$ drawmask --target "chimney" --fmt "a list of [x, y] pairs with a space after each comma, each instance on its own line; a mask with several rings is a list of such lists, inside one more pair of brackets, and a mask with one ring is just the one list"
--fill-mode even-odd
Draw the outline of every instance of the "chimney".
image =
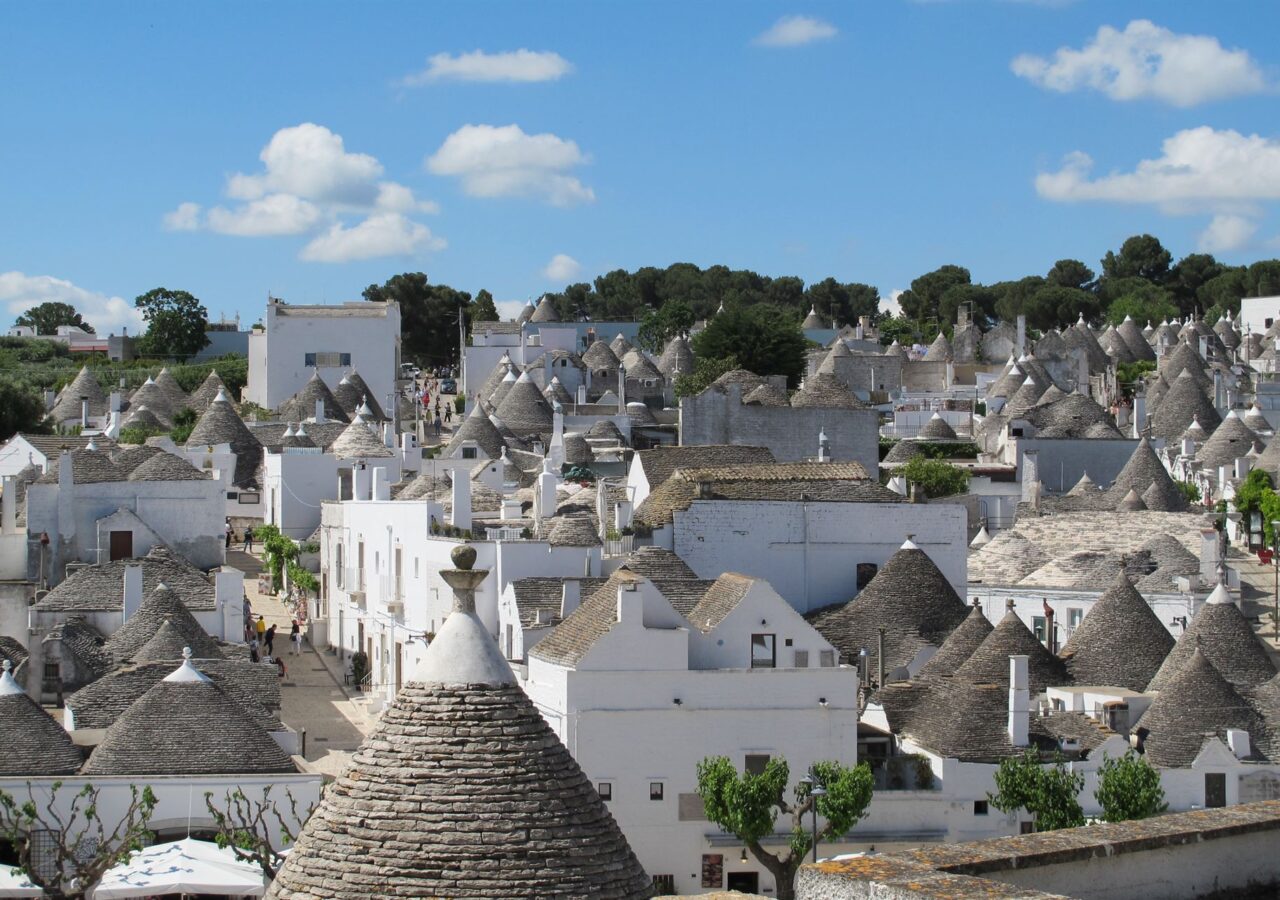
[[1057, 654], [1055, 623], [1055, 610], [1045, 601], [1043, 601], [1043, 613], [1045, 620], [1045, 645], [1051, 654]]
[[712, 483], [708, 481], [698, 481], [697, 486], [699, 499], [708, 500], [713, 499]]
[[326, 422], [324, 407], [324, 403], [322, 399], [317, 399], [315, 402], [315, 407], [314, 420], [316, 424], [322, 424]]
[[535, 499], [535, 517], [539, 524], [556, 514], [557, 504], [557, 487], [559, 479], [551, 469], [550, 460], [544, 459], [543, 470], [537, 477], [537, 485]]
[[630, 581], [619, 584], [617, 598], [617, 620], [619, 625], [632, 624], [643, 628], [643, 597], [637, 589], [636, 584]]
[[581, 600], [581, 582], [574, 579], [565, 579], [562, 583], [562, 599], [560, 611], [561, 619], [565, 618], [579, 607]]
[[618, 410], [619, 414], [626, 414], [626, 389], [625, 385], [626, 379], [626, 374], [625, 367], [620, 365], [618, 371], [618, 388], [617, 392], [618, 400]]
[[451, 485], [451, 494], [452, 508], [450, 516], [450, 524], [459, 529], [470, 530], [472, 524], [470, 483], [465, 469], [454, 469]]
[[1029, 743], [1029, 714], [1028, 657], [1024, 655], [1010, 655], [1010, 679], [1007, 732], [1011, 744], [1015, 747], [1026, 747]]
[[583, 405], [587, 403], [587, 384], [580, 384], [577, 388], [576, 397], [577, 397], [576, 401], [578, 405]]
[[502, 503], [501, 516], [502, 521], [514, 521], [522, 518], [522, 503], [517, 499], [503, 499]]
[[390, 486], [387, 469], [383, 467], [379, 467], [372, 470], [373, 474], [372, 485], [372, 495], [371, 499], [377, 501], [388, 501], [391, 499], [390, 494]]
[[1222, 408], [1224, 403], [1224, 383], [1221, 371], [1216, 369], [1214, 371], [1214, 405], [1219, 408]]
[[126, 565], [123, 576], [123, 594], [122, 599], [123, 621], [127, 622], [133, 617], [143, 600], [143, 571], [141, 565]]
[[7, 534], [16, 533], [16, 490], [17, 479], [13, 476], [3, 476], [3, 493], [0, 497], [0, 533]]
[[1036, 503], [1038, 499], [1036, 488], [1039, 482], [1038, 465], [1038, 451], [1034, 450], [1023, 451], [1022, 458], [1021, 489], [1021, 501], [1028, 503]]
[[821, 429], [818, 439], [818, 462], [827, 462], [831, 461], [830, 452], [829, 439], [825, 433], [825, 429]]
[[564, 442], [564, 427], [562, 407], [558, 401], [553, 401], [553, 432], [548, 453], [553, 466], [558, 469], [564, 465], [566, 457]]
[[1017, 356], [1021, 356], [1024, 352], [1026, 340], [1026, 316], [1021, 314], [1016, 317], [1016, 334], [1014, 351]]
[[1196, 449], [1194, 441], [1191, 437], [1184, 436], [1181, 441], [1181, 456], [1190, 458], [1196, 455]]
[[1137, 393], [1133, 400], [1132, 433], [1132, 438], [1140, 438], [1142, 435], [1142, 430], [1146, 420], [1146, 402], [1144, 393]]
[[1089, 392], [1089, 372], [1088, 355], [1083, 349], [1077, 348], [1076, 352], [1077, 370], [1077, 388], [1082, 395], [1088, 396]]
[[372, 499], [371, 489], [372, 472], [364, 462], [359, 462], [352, 468], [352, 499], [358, 501], [366, 501]]
[[1237, 759], [1245, 760], [1251, 756], [1251, 740], [1248, 730], [1236, 728], [1228, 728], [1226, 731], [1227, 745]]
[[1203, 360], [1207, 362], [1209, 360], [1208, 343], [1208, 336], [1200, 335], [1198, 340], [1199, 354]]
[[112, 391], [109, 397], [109, 411], [115, 413], [121, 412], [122, 399], [122, 395], [120, 391]]
[[631, 526], [633, 513], [633, 503], [629, 500], [623, 500], [618, 502], [615, 511], [615, 523], [616, 527], [619, 532]]
[[88, 397], [83, 395], [80, 397], [81, 405], [81, 425], [82, 429], [87, 429], [89, 426], [89, 401]]

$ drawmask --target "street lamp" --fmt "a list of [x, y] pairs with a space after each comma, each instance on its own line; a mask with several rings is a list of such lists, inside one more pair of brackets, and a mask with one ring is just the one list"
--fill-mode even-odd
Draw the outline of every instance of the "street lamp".
[[811, 785], [810, 796], [814, 798], [812, 809], [813, 820], [812, 825], [812, 861], [816, 864], [818, 860], [818, 798], [826, 796], [827, 792], [814, 771], [811, 771], [800, 779], [801, 782]]

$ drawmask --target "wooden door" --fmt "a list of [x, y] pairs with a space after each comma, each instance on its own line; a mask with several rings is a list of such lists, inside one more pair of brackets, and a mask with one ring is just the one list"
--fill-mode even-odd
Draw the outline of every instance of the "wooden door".
[[133, 558], [133, 531], [111, 531], [109, 539], [109, 549], [110, 561]]

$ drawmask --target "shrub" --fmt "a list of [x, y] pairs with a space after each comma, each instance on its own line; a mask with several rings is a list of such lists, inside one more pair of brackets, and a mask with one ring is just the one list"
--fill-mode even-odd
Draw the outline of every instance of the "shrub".
[[898, 471], [909, 481], [918, 485], [929, 498], [943, 497], [966, 492], [970, 478], [968, 472], [944, 461], [916, 455]]

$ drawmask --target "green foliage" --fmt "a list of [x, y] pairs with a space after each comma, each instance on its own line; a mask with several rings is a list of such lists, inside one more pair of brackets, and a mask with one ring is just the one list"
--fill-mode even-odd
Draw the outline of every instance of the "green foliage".
[[724, 359], [735, 356], [741, 367], [761, 376], [786, 375], [789, 386], [795, 387], [804, 369], [808, 344], [794, 313], [769, 305], [762, 304], [743, 308], [735, 307], [716, 314], [693, 340], [695, 358]]
[[1156, 283], [1162, 283], [1167, 279], [1172, 261], [1172, 256], [1154, 236], [1143, 234], [1127, 238], [1117, 253], [1108, 251], [1102, 261], [1103, 280], [1135, 277]]
[[643, 348], [655, 353], [660, 353], [671, 338], [681, 334], [687, 334], [692, 327], [695, 320], [693, 311], [689, 304], [681, 300], [672, 299], [665, 302], [660, 309], [646, 313], [637, 335], [637, 341]]
[[[815, 807], [823, 824], [818, 833], [819, 842], [829, 842], [842, 836], [865, 816], [872, 798], [874, 779], [870, 769], [865, 763], [850, 768], [829, 760], [815, 763], [812, 771], [827, 792], [824, 796], [814, 797], [809, 782], [801, 781], [793, 788], [791, 802], [786, 797], [790, 768], [782, 757], [772, 757], [760, 774], [738, 773], [727, 757], [706, 757], [697, 766], [698, 794], [703, 801], [705, 814], [710, 821], [736, 836], [776, 878], [778, 898], [792, 898], [794, 875], [812, 848], [812, 835], [806, 821]], [[759, 843], [775, 830], [775, 821], [779, 815], [789, 815], [791, 830], [788, 852], [784, 855], [768, 853]]]
[[1166, 812], [1167, 806], [1159, 772], [1144, 759], [1131, 750], [1118, 759], [1105, 756], [1098, 773], [1098, 786], [1093, 794], [1103, 810], [1103, 821], [1118, 822], [1151, 817]]
[[1175, 481], [1175, 485], [1184, 495], [1189, 503], [1196, 504], [1202, 502], [1202, 496], [1200, 488], [1195, 484], [1191, 482]]
[[1170, 293], [1162, 288], [1150, 283], [1141, 283], [1130, 286], [1127, 292], [1113, 300], [1107, 308], [1107, 320], [1118, 326], [1123, 322], [1127, 315], [1142, 327], [1148, 322], [1155, 323], [1177, 316], [1179, 311]]
[[370, 672], [370, 663], [369, 658], [366, 652], [362, 650], [354, 653], [351, 658], [351, 666], [353, 682], [359, 689]]
[[881, 344], [888, 347], [896, 340], [900, 346], [909, 347], [914, 343], [919, 332], [918, 324], [912, 320], [899, 315], [900, 316], [887, 316], [879, 321], [878, 326]]
[[146, 355], [184, 359], [195, 354], [210, 343], [205, 333], [208, 324], [206, 308], [189, 292], [159, 287], [137, 297], [134, 302], [148, 323], [148, 330], [138, 342], [139, 351]]
[[268, 410], [253, 402], [249, 401], [245, 401], [237, 405], [237, 409], [241, 418], [247, 421], [251, 418], [260, 419], [268, 419], [273, 415], [272, 411]]
[[[227, 792], [220, 804], [213, 803], [213, 792], [206, 792], [204, 796], [207, 810], [214, 825], [215, 841], [219, 847], [232, 849], [237, 860], [258, 865], [268, 883], [273, 879], [284, 859], [284, 852], [296, 839], [297, 834], [315, 809], [314, 803], [300, 816], [296, 798], [286, 789], [287, 811], [271, 800], [272, 784], [263, 788], [261, 800], [250, 800], [240, 788]], [[272, 839], [275, 833], [280, 835], [279, 843]]]
[[[36, 800], [37, 787], [28, 781], [26, 785], [27, 800], [20, 800], [5, 791], [0, 791], [0, 839], [10, 844], [17, 855], [17, 870], [44, 891], [44, 896], [56, 898], [82, 897], [86, 887], [97, 883], [105, 872], [124, 860], [133, 852], [149, 844], [154, 836], [147, 830], [157, 802], [151, 787], [130, 785], [130, 803], [114, 825], [106, 823], [98, 813], [100, 789], [87, 782], [66, 799], [60, 799], [65, 784], [59, 779], [38, 788], [43, 796]], [[37, 832], [42, 833], [41, 845], [37, 850], [28, 836]]]
[[1148, 360], [1140, 360], [1129, 363], [1118, 363], [1116, 371], [1116, 379], [1124, 395], [1130, 397], [1135, 394], [1137, 385], [1144, 380], [1143, 376], [1156, 370], [1156, 362]]
[[692, 374], [678, 376], [675, 381], [674, 392], [677, 398], [696, 395], [704, 390], [714, 381], [722, 375], [739, 367], [737, 358], [731, 355], [720, 359], [699, 357], [695, 358], [695, 370]]
[[457, 359], [459, 335], [458, 316], [464, 316], [464, 323], [474, 312], [470, 294], [447, 286], [430, 284], [424, 272], [396, 274], [382, 285], [371, 285], [363, 291], [363, 299], [374, 302], [397, 301], [400, 305], [403, 355], [423, 365], [443, 365]]
[[134, 445], [144, 444], [148, 438], [171, 433], [164, 429], [142, 426], [124, 428], [120, 431], [119, 442], [123, 444]]
[[264, 554], [264, 562], [271, 573], [274, 591], [280, 591], [283, 581], [283, 575], [286, 565], [295, 561], [298, 555], [298, 546], [280, 531], [278, 527], [272, 524], [264, 524], [254, 528], [254, 537], [261, 542]]
[[1271, 477], [1265, 469], [1252, 469], [1237, 488], [1233, 503], [1236, 510], [1243, 514], [1247, 523], [1251, 513], [1257, 511], [1261, 512], [1264, 530], [1264, 542], [1270, 546], [1275, 546], [1275, 534], [1271, 523], [1280, 519], [1280, 496], [1274, 491]]
[[16, 318], [15, 325], [33, 327], [38, 335], [55, 335], [59, 326], [65, 325], [76, 326], [89, 333], [95, 333], [94, 327], [83, 320], [79, 312], [70, 303], [49, 301], [31, 307]]
[[1036, 748], [1028, 748], [1022, 755], [1002, 760], [994, 776], [997, 792], [987, 796], [992, 806], [1006, 814], [1024, 808], [1035, 818], [1037, 830], [1046, 831], [1085, 825], [1084, 814], [1077, 798], [1084, 785], [1084, 774], [1070, 772], [1060, 756], [1052, 765], [1042, 765]]
[[969, 269], [955, 265], [944, 265], [938, 269], [920, 276], [912, 281], [909, 289], [899, 296], [898, 302], [904, 316], [919, 321], [933, 319], [945, 324], [954, 321], [955, 301], [944, 305], [943, 298], [951, 288], [972, 284]]
[[471, 308], [471, 321], [475, 322], [486, 321], [499, 321], [500, 317], [496, 308], [492, 294], [485, 289], [481, 289], [476, 295], [474, 303]]
[[964, 493], [968, 489], [969, 473], [965, 470], [939, 459], [916, 456], [907, 462], [898, 472], [910, 482], [919, 485], [927, 497], [934, 498]]
[[38, 392], [7, 378], [0, 378], [0, 440], [6, 440], [17, 432], [44, 434], [51, 433], [52, 429], [47, 423], [43, 400]]
[[466, 396], [459, 394], [453, 398], [455, 416], [461, 416], [464, 414], [466, 405]]
[[169, 433], [172, 440], [179, 445], [185, 444], [198, 420], [198, 416], [194, 409], [184, 408], [176, 413], [173, 418], [173, 427]]

